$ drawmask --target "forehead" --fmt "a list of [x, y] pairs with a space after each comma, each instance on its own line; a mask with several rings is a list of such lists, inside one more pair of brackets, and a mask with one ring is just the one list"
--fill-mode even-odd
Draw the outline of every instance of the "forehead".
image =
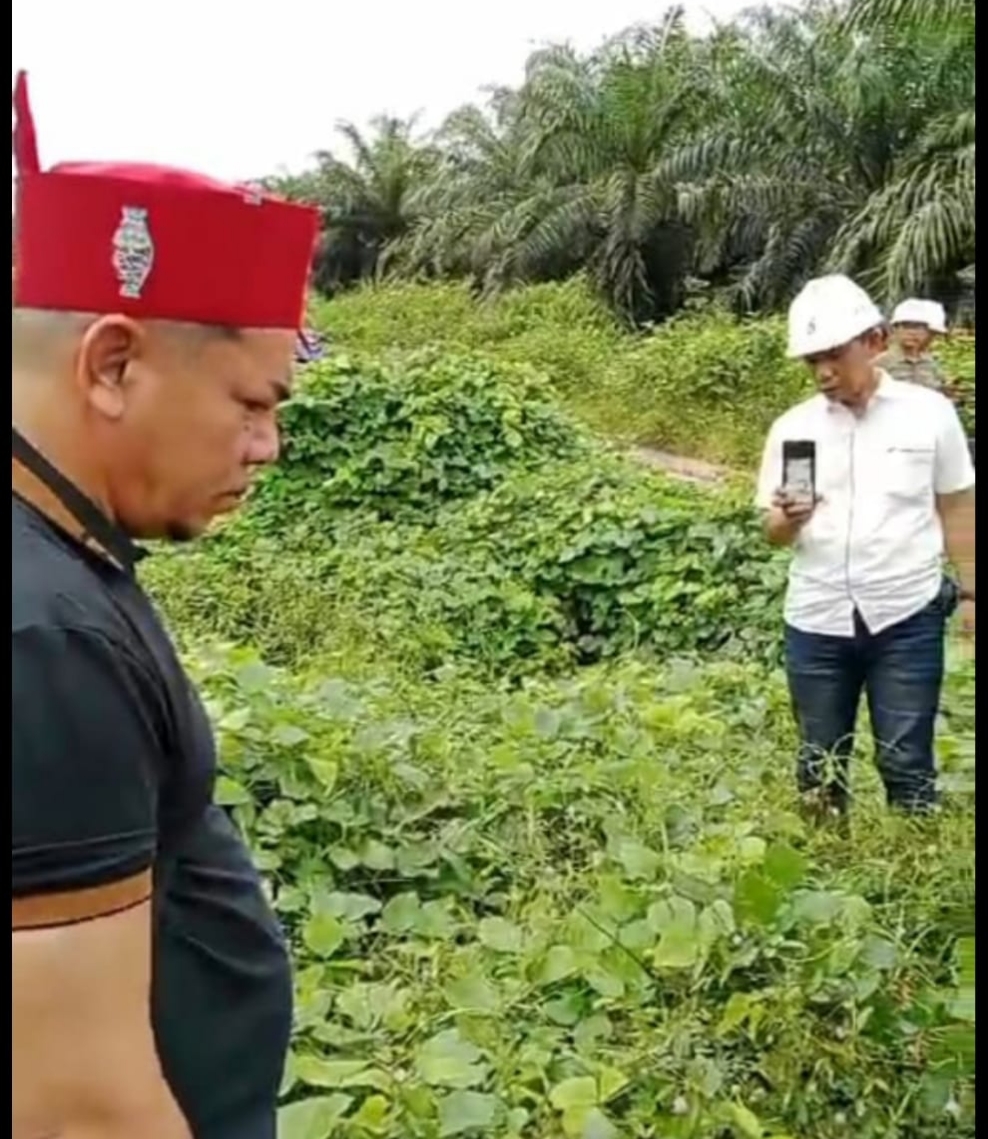
[[823, 362], [831, 362], [840, 361], [854, 355], [858, 349], [864, 347], [861, 338], [847, 343], [812, 355], [805, 358], [810, 365]]

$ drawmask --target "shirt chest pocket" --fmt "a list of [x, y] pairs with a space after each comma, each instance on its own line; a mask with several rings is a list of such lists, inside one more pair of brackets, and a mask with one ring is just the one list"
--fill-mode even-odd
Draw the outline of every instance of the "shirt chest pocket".
[[917, 500], [931, 496], [933, 492], [935, 451], [929, 446], [889, 448], [884, 457], [883, 469], [884, 489], [891, 498], [903, 500]]

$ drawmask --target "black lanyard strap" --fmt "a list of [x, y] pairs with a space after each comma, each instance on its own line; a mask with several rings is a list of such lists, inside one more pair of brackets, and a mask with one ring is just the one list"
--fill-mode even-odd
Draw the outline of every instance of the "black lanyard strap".
[[130, 573], [146, 553], [106, 517], [96, 504], [81, 491], [14, 427], [12, 427], [12, 457], [52, 492], [61, 504], [82, 528], [84, 539], [92, 539]]

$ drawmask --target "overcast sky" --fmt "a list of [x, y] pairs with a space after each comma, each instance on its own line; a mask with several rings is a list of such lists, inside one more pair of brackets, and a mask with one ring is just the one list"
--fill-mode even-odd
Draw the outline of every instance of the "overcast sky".
[[[306, 166], [313, 151], [332, 145], [334, 123], [343, 118], [362, 124], [381, 111], [404, 116], [420, 111], [424, 125], [433, 125], [488, 84], [517, 84], [531, 48], [564, 39], [586, 50], [633, 23], [655, 22], [667, 5], [639, 0], [502, 0], [474, 5], [466, 0], [382, 0], [359, 3], [280, 0], [267, 4], [235, 0], [12, 0], [12, 72], [28, 69], [43, 166], [70, 159], [149, 161], [184, 166], [233, 181]], [[690, 25], [699, 29], [712, 18], [728, 18], [749, 4], [749, 0], [685, 0]]]

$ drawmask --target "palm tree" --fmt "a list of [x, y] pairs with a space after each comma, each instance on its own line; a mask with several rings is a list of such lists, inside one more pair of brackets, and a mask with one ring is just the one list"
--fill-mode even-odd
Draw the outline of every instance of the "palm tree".
[[662, 317], [677, 308], [692, 255], [692, 234], [680, 214], [673, 157], [699, 123], [710, 88], [709, 77], [697, 64], [692, 43], [684, 29], [681, 11], [676, 9], [655, 29], [632, 29], [586, 60], [567, 49], [549, 49], [531, 58], [522, 97], [537, 179], [515, 212], [514, 241], [502, 268], [508, 278], [527, 278], [576, 258], [585, 265], [590, 278], [618, 312], [632, 322]]
[[[917, 41], [895, 29], [864, 30], [849, 25], [842, 10], [822, 2], [797, 12], [769, 10], [753, 13], [730, 33], [735, 51], [721, 60], [719, 75], [733, 98], [728, 118], [715, 122], [689, 153], [683, 154], [680, 172], [683, 212], [703, 234], [704, 272], [734, 265], [737, 299], [745, 309], [783, 304], [804, 279], [829, 263], [869, 270], [884, 293], [905, 275], [936, 271], [947, 255], [928, 240], [925, 253], [918, 252], [908, 204], [927, 182], [914, 176], [916, 157], [943, 143], [935, 127], [963, 101], [963, 80], [936, 66], [941, 60], [928, 39]], [[941, 219], [927, 224], [927, 235], [958, 229]], [[900, 184], [900, 208], [889, 212], [890, 186]], [[888, 243], [893, 233], [898, 243], [894, 259]]]
[[586, 58], [567, 47], [552, 47], [531, 56], [524, 85], [517, 93], [498, 92], [487, 115], [469, 107], [449, 119], [440, 137], [445, 157], [437, 169], [437, 182], [415, 199], [420, 213], [411, 242], [400, 243], [411, 264], [469, 273], [488, 291], [519, 281], [553, 279], [583, 268], [618, 312], [633, 322], [674, 311], [691, 257], [692, 234], [681, 222], [670, 156], [687, 139], [703, 113], [705, 75], [696, 66], [680, 12], [675, 9], [657, 29], [633, 29]]
[[962, 270], [975, 260], [975, 17], [973, 0], [852, 0], [847, 19], [851, 29], [890, 29], [895, 33], [935, 47], [936, 67], [927, 73], [926, 82], [937, 91], [953, 90], [954, 101], [939, 114], [932, 115], [912, 146], [905, 149], [887, 183], [842, 230], [836, 240], [832, 264], [840, 268], [861, 269], [885, 298], [892, 300], [908, 292], [928, 288], [934, 280]]
[[279, 189], [288, 196], [317, 203], [323, 211], [324, 227], [314, 272], [314, 285], [328, 295], [350, 282], [380, 276], [387, 270], [389, 249], [409, 230], [415, 220], [411, 202], [416, 191], [430, 176], [436, 160], [435, 151], [414, 138], [415, 121], [380, 116], [372, 120], [368, 135], [347, 121], [336, 125], [349, 153], [344, 158], [329, 150], [318, 152], [316, 169], [298, 178], [280, 180]]
[[382, 117], [366, 136], [348, 123], [337, 128], [350, 149], [345, 160], [325, 151], [314, 170], [291, 182], [288, 192], [320, 202], [327, 219], [317, 281], [326, 290], [387, 272], [465, 277], [488, 293], [518, 282], [561, 278], [583, 269], [616, 311], [634, 325], [676, 311], [689, 275], [701, 276], [745, 309], [782, 306], [806, 277], [832, 265], [855, 272], [888, 300], [907, 290], [931, 287], [974, 261], [974, 28], [972, 0], [813, 0], [797, 9], [763, 7], [700, 39], [688, 36], [678, 9], [653, 28], [632, 28], [587, 57], [561, 46], [534, 53], [521, 88], [493, 90], [485, 107], [461, 107], [428, 141], [414, 137], [413, 124]]
[[429, 177], [411, 197], [415, 219], [406, 237], [395, 243], [391, 254], [413, 274], [469, 276], [482, 290], [493, 290], [506, 276], [503, 269], [505, 254], [514, 244], [516, 211], [529, 195], [536, 179], [517, 92], [502, 88], [492, 90], [485, 110], [469, 104], [450, 114], [433, 140], [441, 155]]

